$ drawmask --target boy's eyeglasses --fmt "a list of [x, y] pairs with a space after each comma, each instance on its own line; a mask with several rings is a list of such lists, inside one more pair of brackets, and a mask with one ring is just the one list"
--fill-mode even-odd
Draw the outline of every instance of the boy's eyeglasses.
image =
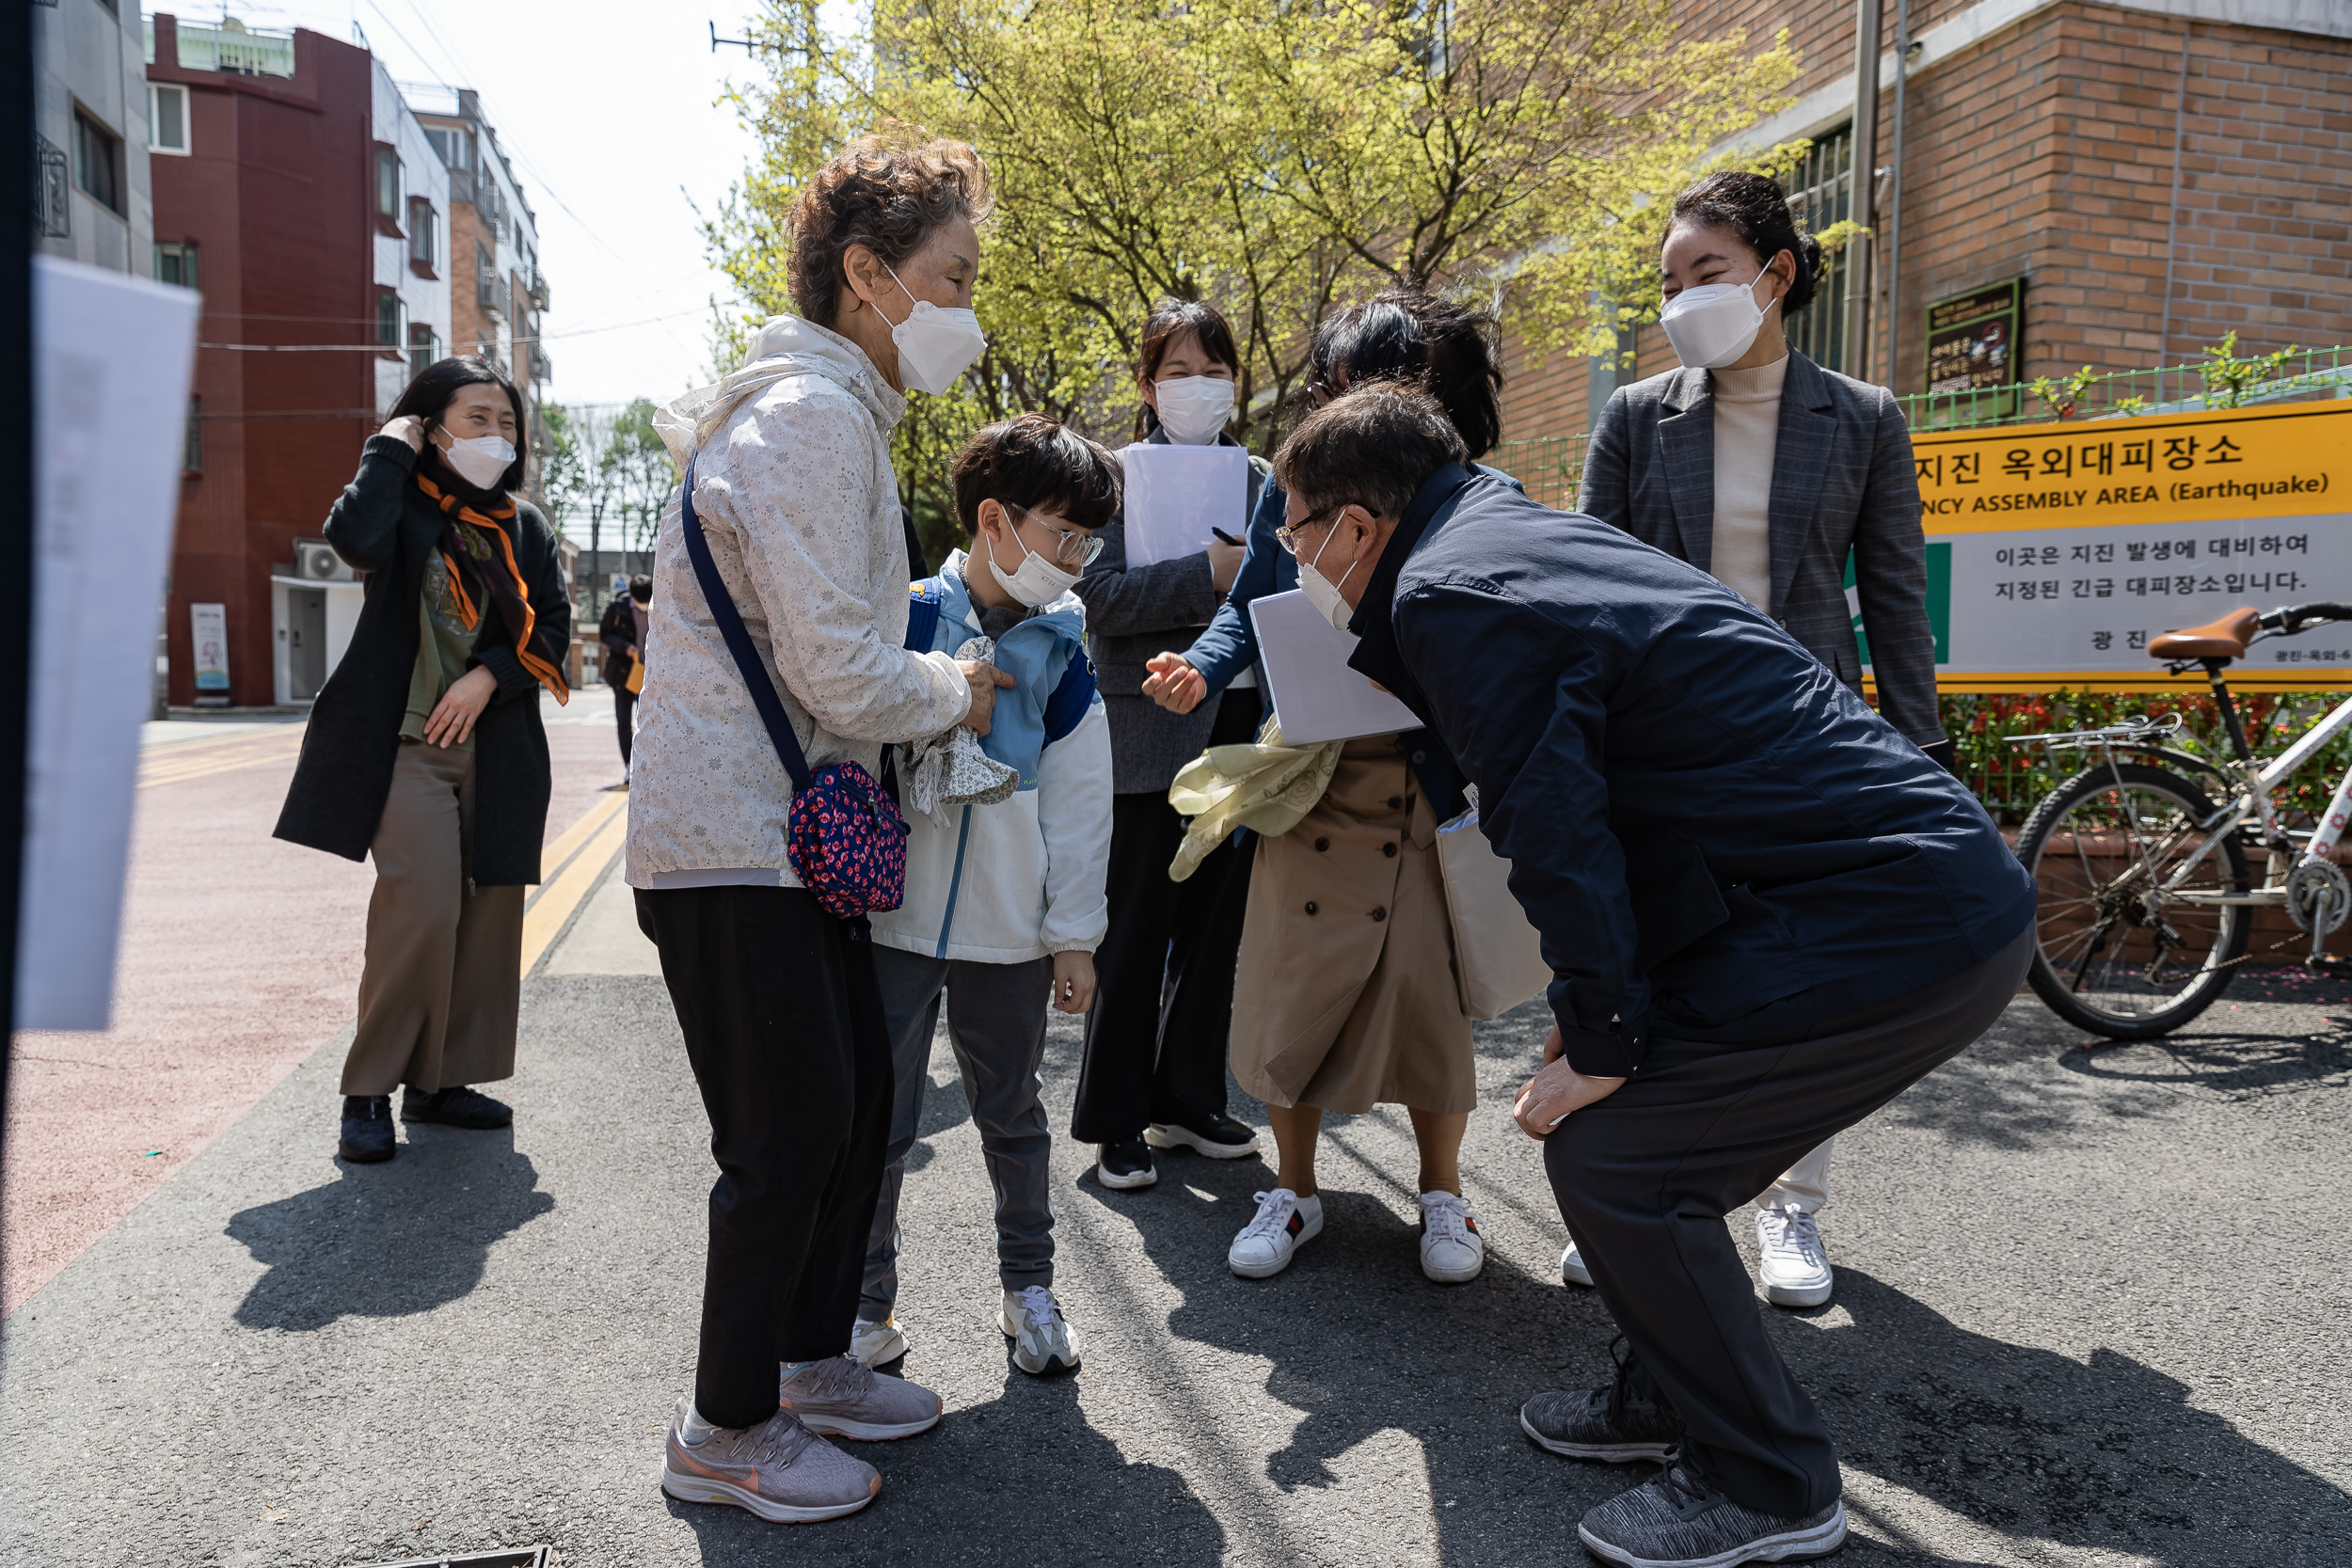
[[[1082, 570], [1098, 557], [1106, 543], [1099, 534], [1073, 530], [1048, 529], [1055, 536], [1054, 557], [1064, 565]], [[1009, 510], [1018, 515], [1020, 520], [1025, 521], [1031, 515], [1031, 509], [1004, 502]]]

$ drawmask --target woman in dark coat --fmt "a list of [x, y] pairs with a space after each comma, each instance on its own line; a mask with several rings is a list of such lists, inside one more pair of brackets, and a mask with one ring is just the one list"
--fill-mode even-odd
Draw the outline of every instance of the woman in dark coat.
[[525, 886], [537, 881], [551, 781], [538, 693], [569, 699], [561, 668], [570, 637], [570, 609], [553, 531], [538, 510], [512, 496], [524, 475], [515, 444], [523, 415], [516, 388], [483, 359], [451, 357], [425, 370], [405, 390], [324, 526], [326, 539], [366, 579], [364, 606], [347, 651], [316, 700], [276, 836], [356, 860], [373, 854], [379, 878], [371, 903], [356, 1032], [343, 1072], [342, 1157], [369, 1163], [393, 1156], [389, 1092], [405, 1083], [403, 1119], [484, 1130], [511, 1123], [511, 1109], [469, 1086], [513, 1074]]

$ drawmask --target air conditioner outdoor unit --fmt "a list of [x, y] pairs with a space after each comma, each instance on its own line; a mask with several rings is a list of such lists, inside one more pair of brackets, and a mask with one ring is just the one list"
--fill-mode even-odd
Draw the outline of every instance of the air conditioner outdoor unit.
[[325, 540], [297, 540], [294, 545], [294, 575], [303, 579], [316, 581], [355, 581], [355, 573]]

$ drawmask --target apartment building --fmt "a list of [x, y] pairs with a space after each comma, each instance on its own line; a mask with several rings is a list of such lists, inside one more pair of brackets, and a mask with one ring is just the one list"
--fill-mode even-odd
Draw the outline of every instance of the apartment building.
[[140, 16], [136, 0], [50, 0], [31, 6], [35, 129], [32, 228], [35, 251], [133, 275], [153, 277], [150, 197], [149, 105], [144, 84]]
[[[2016, 406], [2016, 387], [2089, 365], [2105, 372], [2185, 362], [2234, 328], [2246, 352], [2352, 341], [2352, 0], [1884, 0], [1878, 95], [1872, 317], [1867, 342], [1848, 341], [1849, 264], [1835, 267], [1817, 305], [1790, 325], [1797, 346], [1824, 365], [1909, 392], [1982, 390]], [[1805, 63], [1794, 103], [1740, 136], [1746, 147], [1810, 136], [1814, 150], [1788, 182], [1800, 212], [1819, 228], [1851, 214], [1856, 88], [1856, 0], [1692, 0], [1679, 11], [1692, 34], [1714, 38], [1739, 27], [1759, 44], [1786, 26]], [[1661, 331], [1633, 333], [1634, 368], [1557, 356], [1533, 369], [1512, 349], [1505, 436], [1518, 440], [1583, 431], [1615, 385], [1675, 366]]]
[[497, 365], [525, 391], [527, 406], [527, 490], [536, 499], [548, 441], [541, 414], [544, 387], [551, 372], [540, 341], [540, 320], [548, 301], [548, 286], [540, 269], [535, 217], [494, 127], [485, 118], [478, 93], [474, 89], [409, 86], [408, 102], [447, 172], [451, 203], [453, 353], [480, 355]]
[[[451, 341], [450, 184], [439, 159], [385, 70], [367, 49], [307, 30], [270, 34], [228, 20], [203, 26], [161, 13], [150, 22], [145, 73], [152, 109], [156, 270], [162, 279], [199, 289], [204, 298], [167, 628], [170, 701], [257, 705], [307, 702], [323, 684], [355, 626], [362, 589], [350, 570], [314, 542], [368, 436], [379, 427], [405, 384]], [[199, 689], [191, 647], [191, 606], [219, 607], [229, 661]]]

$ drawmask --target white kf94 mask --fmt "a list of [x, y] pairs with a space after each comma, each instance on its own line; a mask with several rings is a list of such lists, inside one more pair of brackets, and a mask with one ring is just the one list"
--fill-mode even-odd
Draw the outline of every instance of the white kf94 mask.
[[1755, 342], [1770, 309], [1756, 305], [1754, 289], [1760, 277], [1746, 283], [1718, 283], [1687, 288], [1664, 305], [1659, 320], [1681, 363], [1690, 368], [1721, 368], [1741, 357]]

